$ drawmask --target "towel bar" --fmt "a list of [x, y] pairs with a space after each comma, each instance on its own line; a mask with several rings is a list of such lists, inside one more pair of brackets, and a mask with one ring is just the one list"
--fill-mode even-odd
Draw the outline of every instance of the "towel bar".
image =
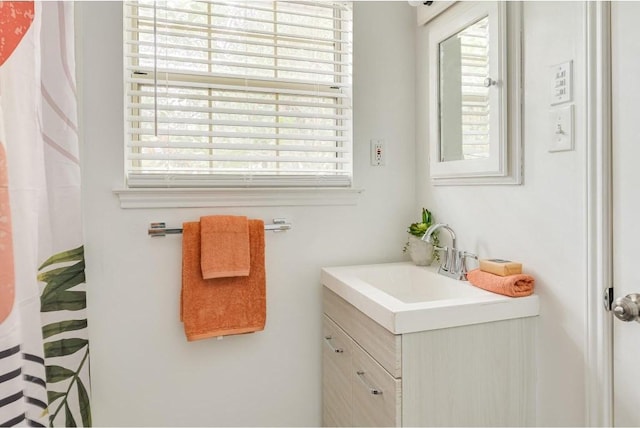
[[[148, 235], [152, 237], [163, 237], [167, 234], [181, 234], [183, 230], [182, 228], [167, 228], [165, 222], [154, 222], [150, 224], [148, 231]], [[265, 230], [270, 231], [279, 232], [289, 230], [292, 228], [292, 225], [286, 221], [286, 219], [278, 218], [273, 220], [273, 224], [265, 224]]]

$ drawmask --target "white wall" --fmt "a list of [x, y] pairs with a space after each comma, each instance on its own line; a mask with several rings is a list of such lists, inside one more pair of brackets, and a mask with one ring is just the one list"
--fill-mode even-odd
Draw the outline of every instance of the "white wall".
[[[94, 424], [98, 426], [173, 426], [202, 425], [246, 426], [319, 425], [321, 421], [321, 310], [319, 270], [324, 265], [401, 260], [406, 226], [419, 218], [419, 211], [414, 209], [415, 73], [415, 10], [405, 2], [356, 2], [354, 14], [354, 121], [356, 186], [365, 189], [356, 206], [332, 207], [312, 207], [122, 210], [111, 190], [122, 187], [123, 155], [122, 7], [119, 2], [77, 2], [79, 83], [81, 91], [84, 203]], [[267, 235], [267, 324], [264, 333], [187, 343], [178, 316], [181, 244], [179, 236], [151, 239], [145, 235], [149, 222], [160, 220], [174, 226], [207, 214], [235, 213], [268, 220], [286, 216], [293, 224], [293, 231]], [[388, 153], [387, 167], [369, 167], [369, 139], [385, 138]]]
[[[425, 206], [433, 210], [437, 220], [450, 224], [456, 232], [461, 248], [477, 253], [481, 257], [504, 258], [523, 262], [525, 271], [536, 277], [536, 293], [540, 296], [541, 310], [538, 326], [538, 368], [537, 425], [570, 425], [581, 426], [585, 424], [585, 382], [586, 240], [586, 176], [584, 6], [582, 2], [523, 2], [524, 42], [524, 186], [432, 186], [429, 181], [428, 160], [428, 123], [420, 118], [427, 118], [427, 34], [424, 27], [417, 31], [417, 207]], [[550, 137], [549, 95], [550, 65], [574, 59], [574, 88], [576, 111], [575, 137], [576, 151], [549, 154], [546, 147]], [[473, 350], [469, 349], [469, 358], [473, 358]]]
[[[432, 187], [428, 180], [427, 113], [426, 40], [424, 28], [418, 30], [416, 47], [414, 12], [405, 2], [356, 2], [354, 17], [354, 117], [356, 186], [366, 189], [356, 206], [215, 209], [121, 210], [111, 190], [122, 187], [123, 132], [121, 4], [116, 2], [78, 2], [78, 55], [83, 135], [83, 173], [94, 423], [99, 426], [113, 425], [320, 425], [320, 307], [319, 266], [400, 260], [406, 224], [417, 220], [422, 205], [434, 210], [437, 218], [454, 226], [462, 247], [482, 255], [523, 261], [526, 271], [536, 276], [541, 305], [538, 358], [538, 425], [584, 425], [584, 367], [586, 224], [584, 215], [586, 162], [584, 106], [584, 5], [580, 2], [524, 2], [524, 112], [525, 182], [523, 186]], [[281, 234], [267, 234], [268, 318], [264, 333], [187, 344], [177, 317], [180, 280], [180, 237], [149, 239], [146, 234], [147, 223], [160, 219], [173, 226], [206, 214], [235, 213], [261, 218], [288, 217], [295, 229]], [[546, 152], [549, 135], [548, 93], [549, 65], [574, 59], [576, 114], [576, 151], [553, 154]], [[370, 138], [385, 138], [388, 150], [388, 165], [381, 168], [368, 166]]]

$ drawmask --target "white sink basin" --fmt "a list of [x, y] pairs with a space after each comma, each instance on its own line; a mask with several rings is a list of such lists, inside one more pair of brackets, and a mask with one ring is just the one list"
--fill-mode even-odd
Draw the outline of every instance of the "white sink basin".
[[400, 334], [539, 315], [538, 297], [534, 295], [520, 298], [512, 298], [489, 292], [470, 285], [468, 282], [455, 280], [437, 273], [437, 267], [419, 267], [409, 263], [380, 264], [323, 268], [321, 274], [321, 283], [393, 333]]

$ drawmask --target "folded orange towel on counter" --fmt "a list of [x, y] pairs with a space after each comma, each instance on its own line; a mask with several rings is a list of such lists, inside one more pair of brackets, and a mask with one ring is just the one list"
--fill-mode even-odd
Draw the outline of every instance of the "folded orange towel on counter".
[[248, 220], [250, 248], [250, 276], [244, 276], [208, 279], [202, 279], [200, 261], [201, 257], [201, 235], [199, 222], [183, 223], [183, 256], [181, 306], [181, 315], [187, 339], [191, 341], [226, 335], [239, 334], [259, 331], [264, 329], [266, 318], [266, 291], [264, 225], [263, 220]]
[[202, 277], [205, 279], [240, 276], [248, 276], [250, 271], [250, 254], [248, 220], [243, 216], [207, 216], [200, 218], [201, 252], [201, 261]]
[[483, 289], [492, 292], [512, 297], [522, 297], [531, 295], [534, 290], [535, 280], [532, 276], [524, 274], [520, 274], [505, 276], [499, 276], [491, 273], [485, 272], [476, 269], [467, 273], [467, 278], [470, 283], [475, 286]]

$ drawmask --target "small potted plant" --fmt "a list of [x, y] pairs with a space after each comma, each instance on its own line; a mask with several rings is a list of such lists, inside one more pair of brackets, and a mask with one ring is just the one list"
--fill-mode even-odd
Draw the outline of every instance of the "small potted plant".
[[[413, 223], [408, 227], [407, 232], [410, 234], [408, 240], [402, 252], [408, 252], [413, 262], [419, 266], [429, 266], [437, 255], [432, 244], [426, 242], [421, 239], [424, 235], [426, 231], [434, 222], [432, 213], [428, 210], [424, 208], [422, 210], [422, 222]], [[437, 244], [438, 239], [434, 234], [432, 241]]]

